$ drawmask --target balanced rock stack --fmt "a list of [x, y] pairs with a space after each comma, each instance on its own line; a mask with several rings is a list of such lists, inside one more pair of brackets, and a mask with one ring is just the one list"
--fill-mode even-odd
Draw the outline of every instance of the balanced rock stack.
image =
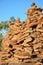
[[43, 10], [42, 8], [38, 8], [35, 4], [36, 3], [32, 3], [31, 8], [26, 11], [27, 16], [28, 16], [26, 20], [24, 22], [20, 22], [20, 20], [18, 17], [15, 22], [13, 22], [9, 23], [9, 29], [5, 37], [2, 42], [3, 51], [1, 52], [0, 53], [0, 63], [9, 62], [9, 63], [12, 62], [19, 62], [32, 63], [35, 65], [42, 65], [43, 63], [43, 14], [42, 10]]

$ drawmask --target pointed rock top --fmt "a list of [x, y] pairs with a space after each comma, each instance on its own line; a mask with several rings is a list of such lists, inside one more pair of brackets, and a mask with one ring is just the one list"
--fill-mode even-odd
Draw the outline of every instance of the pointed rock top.
[[31, 6], [34, 6], [35, 5], [34, 1]]
[[31, 6], [36, 6], [35, 3], [32, 3]]
[[34, 12], [38, 11], [36, 12], [42, 12], [43, 8], [39, 8], [34, 4], [36, 3], [32, 3], [31, 7], [29, 8], [31, 9], [26, 10], [26, 15], [28, 15], [28, 16], [33, 14], [34, 16]]
[[20, 22], [20, 18], [17, 18], [16, 21]]
[[37, 8], [36, 4], [34, 3], [32, 3], [31, 6], [31, 8]]

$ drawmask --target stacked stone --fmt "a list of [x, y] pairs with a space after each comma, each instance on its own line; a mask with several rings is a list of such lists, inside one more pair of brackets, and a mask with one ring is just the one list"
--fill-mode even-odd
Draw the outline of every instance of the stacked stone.
[[43, 63], [43, 15], [42, 11], [43, 9], [39, 8], [35, 5], [35, 4], [34, 2], [31, 6], [31, 8], [26, 11], [26, 13], [28, 17], [24, 22], [20, 22], [20, 20], [18, 17], [14, 23], [12, 22], [13, 23], [9, 23], [9, 29], [5, 37], [2, 42], [3, 51], [1, 52], [0, 53], [0, 63], [3, 62], [20, 62], [33, 63], [35, 65], [42, 65]]

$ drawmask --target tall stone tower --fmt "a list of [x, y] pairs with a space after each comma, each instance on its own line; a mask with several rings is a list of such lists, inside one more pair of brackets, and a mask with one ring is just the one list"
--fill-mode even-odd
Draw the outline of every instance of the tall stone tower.
[[33, 63], [37, 65], [38, 64], [42, 65], [43, 63], [43, 15], [42, 11], [43, 9], [42, 8], [38, 8], [35, 4], [36, 3], [32, 3], [31, 7], [29, 7], [31, 8], [26, 11], [27, 18], [24, 22], [20, 22], [20, 20], [18, 17], [14, 23], [10, 23], [9, 25], [9, 29], [8, 32], [7, 32], [5, 37], [2, 42], [3, 52], [2, 51], [0, 55], [2, 56], [1, 57], [1, 61], [0, 59], [1, 63], [2, 61], [5, 62], [3, 61], [8, 62], [22, 62]]

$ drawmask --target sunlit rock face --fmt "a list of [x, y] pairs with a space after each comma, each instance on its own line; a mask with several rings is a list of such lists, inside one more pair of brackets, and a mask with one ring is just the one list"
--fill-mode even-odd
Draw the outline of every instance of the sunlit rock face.
[[7, 32], [5, 37], [2, 42], [2, 45], [3, 49], [2, 50], [4, 51], [0, 52], [0, 63], [6, 62], [10, 62], [8, 63], [13, 62], [21, 62], [30, 63], [34, 63], [34, 65], [42, 65], [43, 63], [43, 15], [42, 11], [43, 9], [42, 8], [38, 8], [35, 4], [36, 3], [32, 3], [31, 7], [29, 7], [31, 8], [26, 11], [27, 18], [24, 22], [20, 22], [20, 20], [18, 17], [15, 22], [13, 22], [9, 23], [9, 28], [8, 32]]

